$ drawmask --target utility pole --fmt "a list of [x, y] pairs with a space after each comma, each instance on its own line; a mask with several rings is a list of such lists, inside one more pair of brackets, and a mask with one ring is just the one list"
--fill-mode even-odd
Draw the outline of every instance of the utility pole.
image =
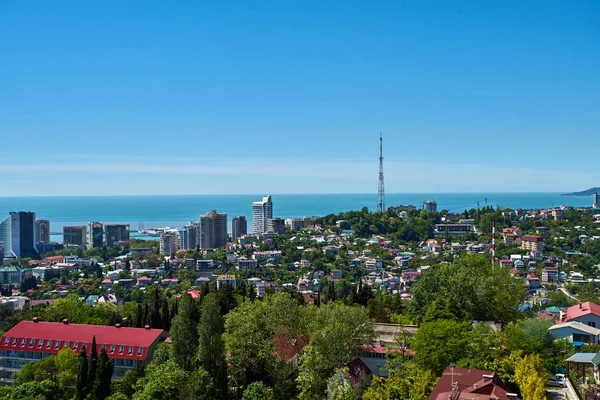
[[385, 199], [384, 178], [383, 165], [382, 142], [382, 135], [380, 132], [380, 148], [379, 167], [379, 171], [378, 194], [378, 205], [377, 207], [378, 211], [385, 211]]

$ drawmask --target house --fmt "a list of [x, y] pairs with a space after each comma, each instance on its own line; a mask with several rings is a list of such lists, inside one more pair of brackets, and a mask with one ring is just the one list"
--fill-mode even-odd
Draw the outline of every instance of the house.
[[541, 283], [539, 278], [534, 276], [528, 276], [526, 280], [526, 284], [528, 285], [528, 289], [531, 290], [537, 289], [541, 287]]
[[145, 287], [147, 287], [152, 284], [152, 279], [146, 276], [142, 276], [137, 279], [137, 284], [140, 288]]
[[77, 354], [85, 348], [89, 357], [92, 341], [95, 336], [98, 355], [102, 348], [106, 349], [108, 357], [114, 361], [113, 379], [120, 379], [125, 375], [126, 371], [134, 369], [138, 362], [146, 362], [150, 360], [158, 343], [165, 339], [168, 333], [161, 329], [121, 327], [119, 323], [115, 326], [109, 326], [73, 324], [66, 320], [62, 322], [40, 322], [35, 317], [33, 321], [22, 321], [4, 334], [0, 340], [0, 384], [14, 385], [16, 373], [29, 362], [37, 362], [48, 356], [56, 354], [64, 348], [70, 348]]
[[356, 357], [347, 365], [350, 381], [353, 387], [358, 389], [366, 387], [370, 384], [372, 379], [373, 373], [367, 365], [360, 357]]
[[207, 260], [196, 260], [196, 267], [198, 271], [202, 271], [213, 270], [215, 269], [215, 261], [211, 259]]
[[105, 289], [109, 289], [111, 288], [113, 284], [112, 280], [107, 278], [108, 279], [104, 279], [101, 283], [101, 286]]
[[109, 303], [117, 305], [118, 303], [118, 301], [115, 295], [113, 294], [107, 294], [99, 296], [97, 303], [98, 304], [105, 303]]
[[482, 400], [514, 400], [518, 399], [516, 394], [508, 392], [508, 390], [495, 372], [482, 370], [448, 367], [443, 373], [428, 399], [431, 400], [469, 400], [473, 399]]
[[599, 344], [600, 340], [600, 329], [575, 321], [563, 323], [554, 325], [549, 328], [549, 332], [555, 339], [568, 338], [574, 345], [579, 346], [583, 345], [584, 343]]
[[545, 282], [557, 282], [558, 280], [558, 267], [552, 266], [545, 266], [542, 271], [542, 281]]
[[331, 275], [332, 279], [342, 279], [342, 272], [341, 270], [333, 269], [335, 270], [331, 270]]
[[600, 327], [600, 305], [590, 302], [580, 303], [580, 304], [569, 307], [562, 315], [558, 322], [559, 323], [564, 323], [572, 321], [580, 322], [586, 325], [593, 327]]
[[528, 250], [532, 252], [536, 252], [544, 250], [544, 244], [542, 240], [541, 236], [533, 235], [524, 235], [522, 239], [521, 245], [521, 249]]
[[247, 270], [252, 269], [257, 269], [257, 260], [253, 259], [249, 259], [245, 257], [240, 257], [237, 261], [237, 269]]
[[573, 372], [577, 377], [582, 378], [593, 374], [593, 376], [597, 382], [600, 378], [599, 368], [600, 362], [600, 353], [577, 353], [565, 360], [565, 363], [567, 367], [567, 372], [570, 376]]
[[217, 278], [217, 289], [221, 289], [223, 287], [227, 285], [231, 285], [233, 289], [236, 289], [237, 285], [237, 281], [235, 275], [219, 275]]

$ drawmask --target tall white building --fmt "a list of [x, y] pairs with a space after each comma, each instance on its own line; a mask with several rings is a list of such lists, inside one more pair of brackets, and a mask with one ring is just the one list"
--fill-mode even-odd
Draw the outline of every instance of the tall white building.
[[273, 218], [273, 208], [271, 195], [263, 197], [262, 201], [253, 202], [252, 207], [252, 223], [253, 233], [266, 233], [268, 228], [268, 220]]
[[437, 204], [436, 200], [428, 200], [423, 202], [423, 209], [427, 211], [427, 212], [436, 213], [437, 211]]
[[191, 221], [185, 226], [179, 230], [179, 245], [180, 249], [187, 250], [196, 250], [199, 245], [199, 223]]
[[169, 256], [173, 256], [177, 252], [178, 248], [178, 241], [177, 232], [163, 232], [160, 237], [160, 253]]

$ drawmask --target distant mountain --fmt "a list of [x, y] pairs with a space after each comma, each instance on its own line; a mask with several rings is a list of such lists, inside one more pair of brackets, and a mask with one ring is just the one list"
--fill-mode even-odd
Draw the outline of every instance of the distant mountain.
[[596, 193], [600, 193], [600, 187], [595, 187], [584, 191], [576, 192], [572, 193], [562, 194], [562, 196], [591, 196]]

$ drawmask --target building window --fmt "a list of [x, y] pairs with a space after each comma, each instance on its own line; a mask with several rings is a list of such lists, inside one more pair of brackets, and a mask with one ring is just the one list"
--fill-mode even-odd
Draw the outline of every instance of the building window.
[[70, 343], [69, 341], [65, 341], [64, 343], [64, 347], [68, 348]]
[[18, 338], [14, 338], [12, 344], [14, 346], [17, 344]]
[[33, 347], [35, 343], [35, 339], [32, 338], [31, 340], [30, 338], [29, 347]]
[[596, 327], [596, 323], [594, 322], [588, 322], [588, 325], [592, 327]]
[[57, 340], [55, 343], [55, 349], [57, 349], [61, 346], [60, 345], [61, 342]]
[[42, 339], [41, 338], [38, 342], [38, 343], [37, 347], [40, 348], [43, 346], [44, 340]]
[[46, 345], [46, 349], [49, 349], [50, 348], [52, 344], [52, 340], [48, 340], [47, 344]]
[[134, 350], [133, 346], [129, 346], [128, 355], [132, 355], [133, 353], [133, 348]]
[[75, 350], [77, 348], [78, 344], [78, 342], [74, 342], [73, 345], [72, 349]]
[[137, 354], [138, 356], [142, 356], [144, 349], [143, 347], [138, 347], [138, 351]]
[[109, 353], [114, 353], [115, 347], [115, 346], [113, 343], [110, 347]]
[[8, 337], [6, 337], [4, 343], [4, 345], [7, 345], [9, 342], [10, 338]]
[[119, 354], [122, 354], [124, 350], [124, 346], [122, 344], [119, 348]]
[[21, 341], [20, 347], [21, 346], [25, 346], [26, 340], [24, 337]]

